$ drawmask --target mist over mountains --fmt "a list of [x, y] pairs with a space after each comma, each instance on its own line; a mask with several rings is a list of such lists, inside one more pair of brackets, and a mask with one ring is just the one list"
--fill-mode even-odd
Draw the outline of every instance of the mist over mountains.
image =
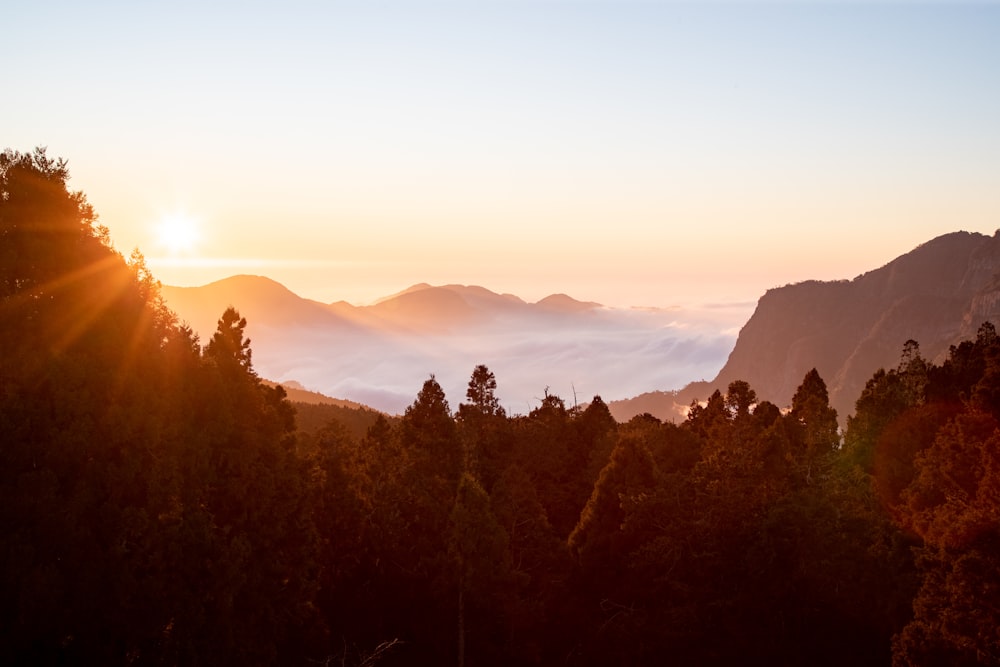
[[241, 275], [198, 287], [162, 287], [166, 303], [206, 341], [215, 329], [217, 319], [227, 306], [234, 305], [247, 320], [255, 367], [261, 376], [276, 381], [291, 381], [333, 397], [353, 400], [392, 414], [403, 412], [429, 375], [434, 374], [453, 406], [464, 400], [468, 379], [476, 364], [485, 364], [496, 374], [500, 399], [509, 412], [527, 414], [547, 392], [563, 397], [569, 404], [586, 402], [598, 394], [610, 401], [665, 387], [682, 387], [693, 379], [714, 378], [732, 348], [738, 326], [748, 317], [752, 304], [741, 303], [689, 308], [653, 309], [614, 309], [558, 293], [531, 304], [512, 294], [500, 294], [478, 286], [418, 284], [365, 307], [341, 301], [327, 304], [300, 297], [278, 283], [265, 277]]
[[280, 284], [259, 276], [238, 276], [195, 288], [163, 287], [166, 302], [205, 339], [214, 329], [219, 312], [234, 304], [248, 320], [256, 367], [262, 376], [279, 381], [296, 381], [309, 389], [401, 414], [424, 379], [434, 373], [455, 406], [463, 400], [471, 368], [482, 362], [497, 374], [499, 396], [510, 413], [528, 413], [548, 391], [574, 404], [601, 394], [619, 421], [646, 411], [662, 419], [678, 419], [692, 400], [704, 400], [716, 389], [724, 392], [732, 380], [747, 380], [761, 398], [786, 407], [806, 372], [815, 367], [828, 384], [831, 404], [844, 421], [874, 370], [896, 367], [905, 341], [917, 340], [926, 359], [940, 363], [952, 345], [973, 337], [983, 321], [1000, 322], [1000, 233], [991, 237], [962, 231], [940, 236], [874, 270], [849, 280], [804, 282], [767, 290], [751, 313], [751, 305], [739, 303], [690, 309], [615, 309], [557, 294], [534, 303], [476, 286], [419, 284], [365, 307], [341, 302], [326, 304], [298, 297]]
[[906, 340], [916, 340], [925, 359], [940, 364], [948, 354], [950, 346], [975, 337], [979, 326], [987, 320], [1000, 325], [1000, 230], [993, 237], [961, 231], [937, 237], [877, 269], [865, 273], [849, 281], [808, 281], [766, 291], [740, 335], [726, 363], [711, 383], [696, 382], [677, 392], [653, 392], [611, 405], [617, 415], [648, 412], [668, 419], [694, 399], [704, 399], [715, 390], [725, 391], [731, 381], [746, 380], [760, 397], [786, 407], [806, 373], [815, 367], [828, 385], [831, 405], [838, 410], [842, 425], [875, 370], [896, 368]]

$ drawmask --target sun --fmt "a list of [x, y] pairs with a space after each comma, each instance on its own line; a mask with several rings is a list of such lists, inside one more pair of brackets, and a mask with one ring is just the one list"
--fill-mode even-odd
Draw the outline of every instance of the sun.
[[178, 255], [192, 253], [201, 237], [198, 220], [188, 214], [174, 213], [162, 217], [157, 225], [156, 230], [158, 244], [167, 252], [174, 255]]

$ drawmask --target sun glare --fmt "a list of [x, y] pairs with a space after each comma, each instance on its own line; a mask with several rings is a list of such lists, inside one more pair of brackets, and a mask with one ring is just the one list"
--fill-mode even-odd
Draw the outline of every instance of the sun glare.
[[198, 220], [186, 214], [172, 214], [163, 216], [157, 226], [156, 231], [159, 245], [168, 252], [175, 255], [190, 253], [194, 250], [200, 238]]

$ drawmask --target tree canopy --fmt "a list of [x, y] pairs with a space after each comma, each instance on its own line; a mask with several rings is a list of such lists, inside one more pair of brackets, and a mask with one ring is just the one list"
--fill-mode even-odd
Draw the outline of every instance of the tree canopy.
[[425, 380], [402, 417], [368, 414], [349, 424], [298, 415], [281, 387], [264, 383], [253, 368], [249, 324], [234, 305], [220, 314], [216, 331], [204, 344], [167, 309], [140, 252], [120, 256], [83, 195], [68, 190], [69, 168], [40, 150], [0, 155], [0, 661], [6, 664], [372, 664], [585, 665], [627, 664], [946, 665], [997, 664], [1000, 649], [1000, 338], [989, 322], [936, 363], [923, 359], [917, 341], [905, 342], [898, 367], [874, 371], [841, 434], [823, 377], [807, 372], [789, 406], [776, 406], [741, 379], [693, 404], [683, 421], [668, 424], [646, 414], [619, 425], [599, 395], [581, 407], [548, 393], [528, 415], [508, 415], [499, 403], [499, 381], [485, 364], [473, 368], [464, 403], [454, 412], [434, 376]]

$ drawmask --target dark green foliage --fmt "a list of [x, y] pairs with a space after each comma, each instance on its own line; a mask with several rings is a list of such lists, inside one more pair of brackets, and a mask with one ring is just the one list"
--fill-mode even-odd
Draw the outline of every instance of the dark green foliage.
[[300, 435], [307, 439], [311, 437], [328, 425], [331, 421], [335, 421], [343, 426], [354, 440], [361, 440], [381, 415], [378, 411], [367, 408], [355, 408], [331, 404], [309, 403], [291, 401], [296, 413], [296, 425]]
[[483, 364], [474, 369], [465, 397], [470, 401], [460, 405], [456, 416], [464, 454], [467, 461], [467, 469], [475, 474], [488, 493], [509, 462], [513, 446], [513, 435], [509, 421], [495, 394], [497, 384], [494, 374]]
[[816, 370], [812, 369], [806, 376], [794, 395], [792, 401], [790, 426], [794, 433], [792, 439], [794, 446], [792, 456], [808, 482], [812, 482], [814, 471], [825, 462], [840, 445], [840, 438], [836, 410], [830, 407], [826, 385]]
[[293, 453], [294, 414], [281, 392], [261, 386], [253, 373], [238, 314], [226, 312], [210, 350], [203, 354], [188, 330], [178, 327], [157, 296], [157, 286], [136, 253], [129, 264], [109, 247], [82, 195], [67, 192], [65, 166], [37, 152], [30, 157], [9, 152], [3, 156], [0, 216], [5, 250], [16, 249], [16, 256], [4, 256], [0, 375], [2, 379], [3, 471], [0, 475], [2, 593], [0, 657], [6, 664], [63, 662], [100, 664], [160, 662], [218, 664], [273, 661], [307, 617], [312, 590], [313, 529], [304, 498], [305, 470]]
[[733, 383], [726, 396], [716, 392], [705, 404], [694, 404], [686, 422], [679, 427], [640, 417], [621, 428], [617, 446], [569, 542], [580, 568], [575, 584], [582, 622], [593, 628], [580, 647], [579, 664], [654, 664], [668, 659], [684, 664], [886, 664], [889, 660], [889, 637], [905, 623], [907, 603], [914, 591], [898, 533], [877, 503], [869, 481], [838, 471], [839, 439], [822, 380], [812, 372], [804, 380], [792, 410], [784, 416], [770, 402], [757, 403], [753, 390], [744, 383]]
[[955, 417], [939, 429], [931, 445], [916, 455], [914, 480], [902, 493], [901, 522], [921, 536], [923, 544], [917, 555], [922, 587], [913, 602], [914, 619], [894, 638], [895, 663], [900, 665], [935, 664], [996, 664], [1000, 658], [1000, 555], [1000, 432], [995, 415], [971, 410]]
[[634, 549], [621, 529], [626, 519], [626, 508], [640, 501], [642, 496], [653, 491], [657, 483], [658, 471], [648, 443], [639, 434], [629, 434], [619, 439], [607, 465], [601, 472], [588, 503], [584, 508], [577, 525], [569, 537], [568, 542], [571, 552], [585, 572], [601, 573], [603, 579], [609, 576], [615, 571], [609, 567], [625, 557]]
[[27, 155], [6, 151], [0, 160], [0, 662], [4, 664], [353, 664], [602, 665], [609, 664], [956, 665], [1000, 663], [1000, 338], [988, 323], [938, 365], [923, 360], [916, 341], [906, 342], [898, 368], [876, 371], [859, 398], [842, 442], [825, 383], [815, 370], [806, 374], [787, 411], [763, 399], [743, 380], [694, 404], [679, 426], [644, 415], [618, 425], [599, 396], [581, 410], [548, 393], [528, 416], [508, 417], [498, 403], [496, 379], [486, 366], [476, 366], [456, 414], [432, 375], [402, 418], [290, 404], [280, 387], [267, 386], [255, 374], [245, 321], [234, 307], [226, 310], [205, 347], [168, 312], [138, 251], [127, 261], [111, 248], [84, 197], [66, 190], [67, 167], [38, 151]]

